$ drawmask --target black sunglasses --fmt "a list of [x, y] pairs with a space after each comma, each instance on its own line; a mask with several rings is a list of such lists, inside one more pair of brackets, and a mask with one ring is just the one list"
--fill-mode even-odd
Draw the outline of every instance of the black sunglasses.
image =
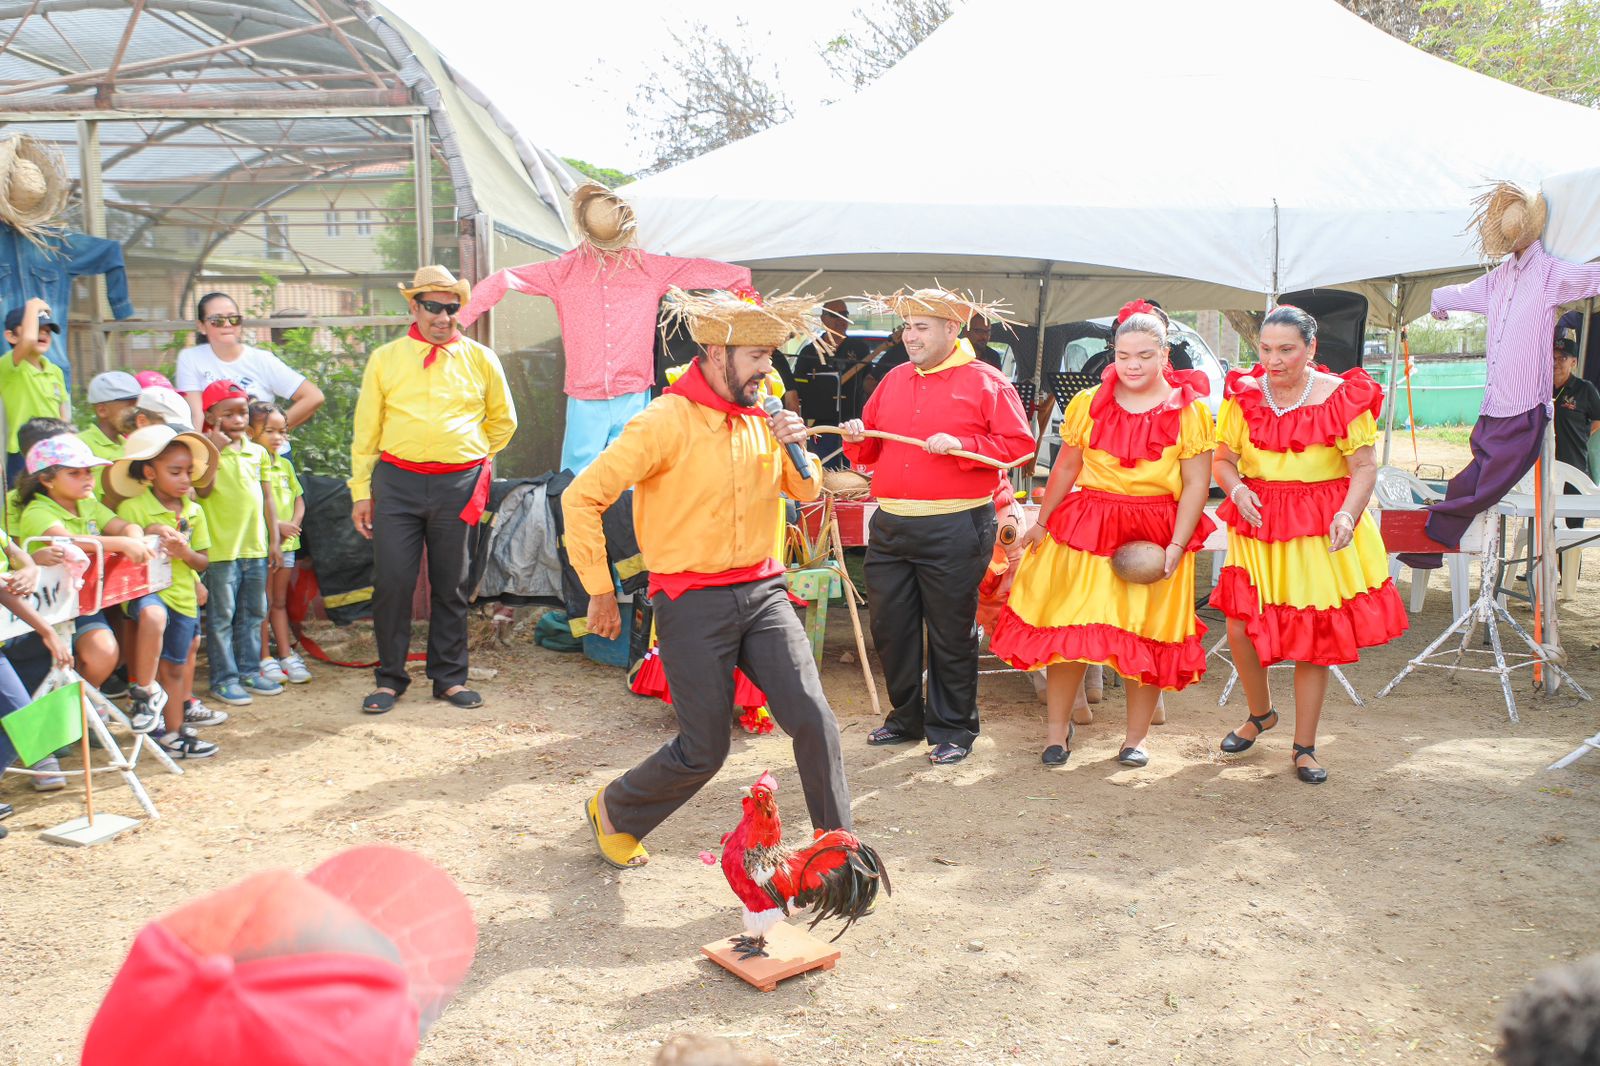
[[240, 314], [224, 315], [211, 315], [205, 320], [208, 325], [215, 326], [240, 326], [244, 320]]
[[459, 302], [449, 303], [444, 303], [419, 298], [415, 302], [428, 313], [436, 315], [441, 314], [447, 314], [454, 317], [462, 306]]

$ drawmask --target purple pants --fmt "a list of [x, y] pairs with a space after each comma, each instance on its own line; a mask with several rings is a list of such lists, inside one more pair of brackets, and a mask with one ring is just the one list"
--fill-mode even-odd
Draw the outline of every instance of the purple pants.
[[1497, 504], [1533, 466], [1538, 458], [1549, 419], [1542, 404], [1518, 415], [1504, 417], [1480, 416], [1469, 438], [1473, 458], [1468, 466], [1449, 482], [1444, 500], [1431, 506], [1425, 530], [1429, 537], [1443, 544], [1457, 546], [1473, 518]]

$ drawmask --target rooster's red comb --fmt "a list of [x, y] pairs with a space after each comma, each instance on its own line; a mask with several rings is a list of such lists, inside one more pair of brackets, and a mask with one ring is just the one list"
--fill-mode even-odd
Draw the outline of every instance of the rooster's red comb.
[[753, 786], [752, 791], [764, 790], [775, 794], [778, 789], [778, 783], [775, 777], [768, 771], [764, 771]]

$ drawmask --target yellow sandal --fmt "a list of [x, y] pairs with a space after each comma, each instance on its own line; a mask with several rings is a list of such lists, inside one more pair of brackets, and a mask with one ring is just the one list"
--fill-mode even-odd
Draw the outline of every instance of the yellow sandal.
[[585, 804], [585, 814], [593, 834], [596, 846], [602, 859], [611, 866], [618, 869], [630, 869], [646, 864], [649, 859], [649, 854], [637, 838], [627, 833], [604, 833], [601, 825], [598, 804], [601, 792], [597, 791]]

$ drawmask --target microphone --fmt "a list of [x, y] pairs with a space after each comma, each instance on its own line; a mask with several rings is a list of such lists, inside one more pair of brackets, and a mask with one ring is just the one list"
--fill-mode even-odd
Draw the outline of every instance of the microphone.
[[[784, 446], [791, 462], [800, 475], [808, 480], [814, 477], [804, 450], [798, 444], [790, 443]], [[768, 396], [763, 403], [763, 409], [770, 418], [785, 410], [783, 403], [777, 398]]]

